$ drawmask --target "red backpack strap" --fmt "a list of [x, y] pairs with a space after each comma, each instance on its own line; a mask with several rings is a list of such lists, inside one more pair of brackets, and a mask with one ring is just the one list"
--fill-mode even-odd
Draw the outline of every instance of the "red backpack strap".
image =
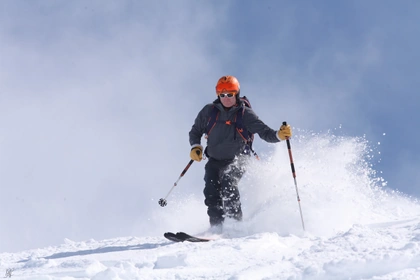
[[250, 149], [247, 151], [251, 153], [258, 159], [259, 159], [259, 157], [255, 151], [253, 150], [252, 145], [254, 139], [254, 135], [247, 130], [243, 124], [243, 116], [245, 112], [245, 104], [242, 109], [238, 110], [235, 122], [236, 130], [241, 137], [246, 143], [248, 147], [244, 150]]
[[207, 137], [216, 124], [220, 113], [217, 107], [215, 106], [213, 106], [209, 118], [206, 129], [205, 133]]
[[235, 124], [236, 130], [238, 133], [243, 139], [243, 140], [247, 142], [252, 141], [250, 134], [243, 124], [243, 117], [245, 110], [245, 106], [243, 106], [239, 111], [238, 109], [235, 119]]

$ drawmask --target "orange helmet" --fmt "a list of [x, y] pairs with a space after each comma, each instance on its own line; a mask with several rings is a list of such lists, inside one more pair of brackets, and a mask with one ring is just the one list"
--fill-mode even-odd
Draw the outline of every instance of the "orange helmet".
[[225, 91], [228, 92], [234, 92], [239, 93], [240, 89], [240, 85], [236, 77], [228, 75], [226, 76], [224, 76], [219, 79], [216, 85], [216, 93], [217, 95]]

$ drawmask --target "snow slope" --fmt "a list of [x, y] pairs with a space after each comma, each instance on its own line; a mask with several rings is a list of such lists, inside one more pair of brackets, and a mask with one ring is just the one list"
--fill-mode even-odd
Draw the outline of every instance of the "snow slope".
[[17, 254], [0, 254], [1, 269], [5, 272], [7, 268], [13, 268], [12, 277], [16, 279], [420, 279], [420, 218], [415, 218], [410, 220], [366, 225], [355, 225], [345, 232], [339, 233], [329, 238], [322, 238], [307, 234], [301, 237], [293, 235], [284, 236], [271, 232], [255, 234], [245, 237], [221, 239], [207, 243], [173, 243], [160, 237], [149, 237], [141, 238], [131, 237], [97, 241], [76, 242], [68, 241], [61, 246], [22, 252]]
[[[378, 176], [374, 168], [378, 151], [364, 138], [342, 137], [331, 135], [318, 135], [302, 132], [292, 143], [292, 147], [306, 231], [303, 231], [286, 148], [280, 143], [270, 157], [264, 155], [265, 160], [251, 162], [252, 168], [242, 182], [241, 189], [245, 220], [239, 224], [227, 220], [223, 233], [209, 243], [174, 243], [162, 238], [163, 231], [205, 232], [207, 225], [203, 214], [202, 196], [173, 194], [169, 201], [168, 208], [157, 208], [156, 214], [147, 220], [162, 233], [155, 236], [124, 237], [104, 240], [71, 241], [67, 239], [61, 246], [44, 248], [14, 253], [0, 253], [0, 271], [13, 279], [232, 279], [420, 279], [420, 206], [417, 201], [398, 192], [387, 189], [385, 180]], [[187, 213], [190, 219], [185, 222]]]

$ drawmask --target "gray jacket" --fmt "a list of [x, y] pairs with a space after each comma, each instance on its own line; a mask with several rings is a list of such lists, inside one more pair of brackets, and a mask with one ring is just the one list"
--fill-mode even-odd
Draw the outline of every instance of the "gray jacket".
[[[211, 132], [207, 140], [207, 152], [208, 156], [217, 160], [231, 160], [244, 151], [246, 143], [237, 132], [234, 125], [229, 125], [217, 122]], [[242, 109], [243, 104], [242, 100], [238, 105], [232, 107], [227, 110], [222, 105], [219, 100], [215, 100], [213, 103], [205, 105], [202, 110], [198, 113], [189, 135], [189, 140], [192, 147], [201, 145], [201, 139], [206, 130], [209, 119], [214, 106], [220, 110], [218, 120], [224, 122], [228, 120], [234, 122], [237, 111]], [[243, 125], [249, 132], [258, 134], [260, 138], [270, 143], [275, 143], [280, 141], [277, 135], [277, 131], [270, 128], [265, 123], [261, 121], [251, 108], [245, 107], [243, 118]]]

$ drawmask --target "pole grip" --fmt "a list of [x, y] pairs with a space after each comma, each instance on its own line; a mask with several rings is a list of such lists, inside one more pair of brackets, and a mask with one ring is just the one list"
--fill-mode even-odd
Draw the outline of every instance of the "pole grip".
[[[291, 147], [291, 143], [290, 145], [289, 137], [287, 137], [286, 140], [287, 147], [290, 153]], [[283, 125], [287, 126], [287, 122], [285, 121], [283, 121], [282, 125]], [[294, 169], [293, 167], [292, 169]], [[291, 160], [292, 162], [292, 159]]]
[[[291, 146], [290, 142], [289, 137], [286, 137], [286, 141], [289, 155], [290, 162], [293, 178], [296, 178], [296, 174], [294, 164], [291, 150]], [[285, 121], [283, 121], [282, 125], [287, 125], [287, 122]]]
[[184, 176], [184, 175], [188, 170], [190, 166], [191, 166], [194, 161], [194, 160], [191, 159], [190, 161], [182, 172], [180, 176], [180, 177]]

